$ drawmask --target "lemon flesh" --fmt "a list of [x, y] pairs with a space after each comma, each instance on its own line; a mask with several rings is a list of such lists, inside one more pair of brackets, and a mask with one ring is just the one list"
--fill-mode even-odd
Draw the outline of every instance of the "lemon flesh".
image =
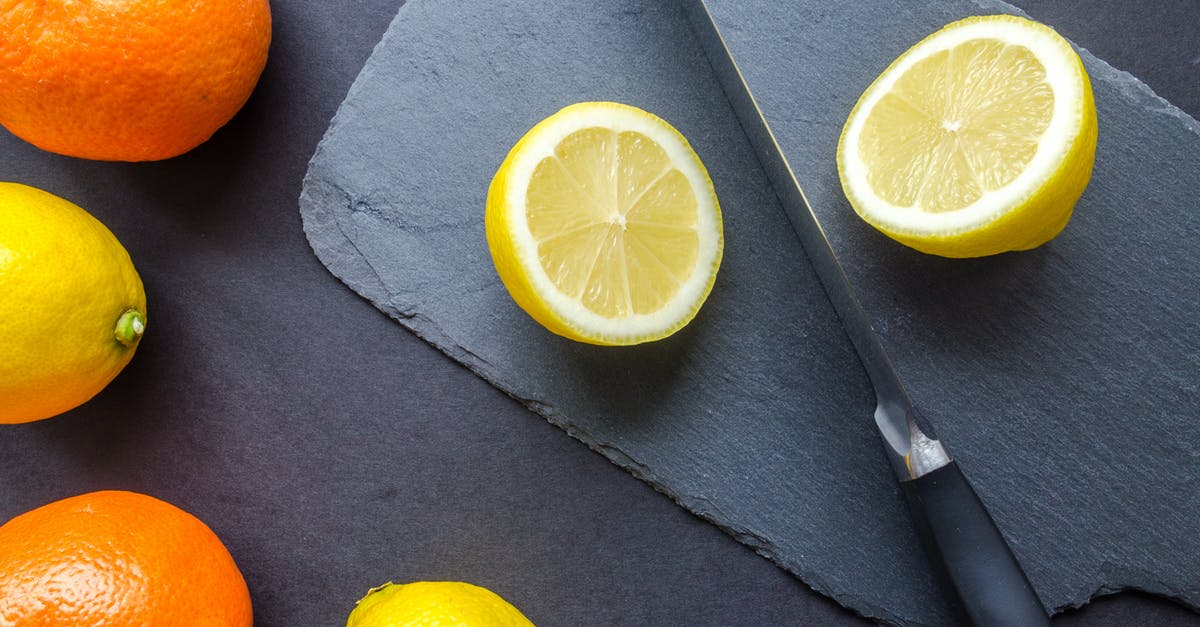
[[549, 330], [574, 340], [605, 345], [636, 344], [668, 336], [692, 320], [711, 289], [723, 250], [721, 215], [713, 185], [699, 159], [683, 137], [665, 121], [645, 111], [622, 104], [590, 102], [570, 106], [537, 124], [516, 144], [495, 175], [489, 190], [485, 220], [488, 242], [498, 274], [518, 305]]
[[146, 301], [143, 285], [125, 249], [105, 226], [79, 207], [47, 192], [15, 183], [0, 183], [0, 418], [0, 423], [23, 423], [55, 416], [87, 401], [107, 385], [130, 361], [146, 325]]
[[1097, 121], [1090, 83], [1081, 61], [1069, 44], [1049, 27], [1015, 16], [1001, 15], [969, 18], [951, 23], [905, 52], [864, 92], [848, 119], [839, 142], [837, 161], [844, 191], [857, 213], [883, 233], [920, 251], [951, 257], [972, 257], [1037, 247], [1057, 235], [1065, 226], [1091, 175], [1097, 136]]
[[491, 591], [468, 583], [439, 581], [398, 584], [389, 583], [371, 590], [361, 599], [348, 617], [347, 627], [532, 627], [532, 623], [516, 608]]

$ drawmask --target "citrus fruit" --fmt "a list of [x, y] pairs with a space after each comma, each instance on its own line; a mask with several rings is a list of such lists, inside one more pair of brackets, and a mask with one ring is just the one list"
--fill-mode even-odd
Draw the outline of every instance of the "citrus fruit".
[[920, 251], [950, 257], [975, 257], [1039, 246], [1056, 236], [1065, 226], [1091, 175], [1097, 138], [1097, 121], [1091, 86], [1081, 60], [1067, 41], [1045, 25], [1008, 14], [967, 18], [945, 26], [900, 55], [863, 93], [843, 128], [837, 151], [838, 169], [845, 194], [858, 214], [881, 232]]
[[133, 161], [156, 160], [179, 155], [205, 141], [244, 105], [266, 63], [271, 24], [268, 0], [107, 0], [98, 3], [67, 0], [13, 0], [2, 4], [0, 23], [0, 122], [15, 135], [45, 150], [87, 159]]
[[52, 503], [20, 515], [0, 527], [0, 624], [13, 627], [119, 625], [203, 625], [213, 627], [249, 627], [252, 622], [251, 602], [244, 579], [224, 545], [205, 524], [184, 510], [149, 496], [130, 492], [108, 491], [85, 494]]
[[491, 591], [468, 583], [440, 581], [402, 584], [389, 583], [371, 590], [358, 603], [347, 619], [347, 627], [532, 627], [532, 623], [516, 608]]
[[722, 218], [715, 191], [703, 165], [684, 137], [663, 119], [637, 108], [617, 103], [587, 102], [566, 107], [537, 124], [516, 143], [494, 176], [488, 192], [485, 223], [488, 244], [498, 274], [517, 304], [550, 331], [574, 340], [603, 345], [634, 344], [664, 338], [686, 325], [696, 314], [712, 288], [723, 250]]
[[19, 184], [0, 182], [0, 301], [0, 423], [21, 423], [51, 417], [84, 403], [106, 386], [131, 360], [146, 324], [146, 299], [140, 279], [125, 249], [107, 228], [81, 208], [50, 193]]

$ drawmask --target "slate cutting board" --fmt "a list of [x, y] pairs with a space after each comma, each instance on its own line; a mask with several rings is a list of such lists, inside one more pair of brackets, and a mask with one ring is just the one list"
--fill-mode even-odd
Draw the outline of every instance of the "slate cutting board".
[[[869, 419], [872, 398], [864, 376], [678, 7], [669, 3], [623, 1], [596, 6], [581, 2], [532, 8], [520, 2], [412, 3], [405, 6], [352, 88], [311, 163], [301, 201], [306, 232], [319, 257], [346, 283], [434, 345], [604, 454], [798, 575], [815, 588], [865, 614], [896, 622], [947, 623]], [[713, 175], [726, 215], [727, 254], [713, 296], [693, 325], [669, 341], [630, 349], [607, 350], [571, 344], [541, 330], [511, 303], [490, 266], [483, 239], [482, 210], [487, 181], [510, 145], [534, 122], [564, 105], [586, 99], [614, 99], [640, 105], [669, 119], [690, 138]], [[1064, 423], [1069, 433], [1031, 442], [1032, 413], [1019, 420], [963, 421], [956, 430], [941, 410], [928, 412], [985, 495], [1049, 606], [1078, 603], [1103, 586], [1137, 585], [1196, 601], [1194, 582], [1182, 581], [1197, 552], [1155, 532], [1127, 550], [1148, 556], [1105, 568], [1109, 542], [1127, 535], [1110, 508], [1140, 495], [1120, 494], [1094, 501], [1092, 471], [1156, 473], [1153, 465], [1098, 445], [1079, 451], [1071, 447], [1079, 421]], [[972, 288], [976, 307], [993, 292], [981, 283], [1012, 280], [1011, 260], [998, 266], [970, 262], [945, 269], [958, 283], [938, 278], [935, 294]], [[1082, 563], [1064, 552], [1031, 553], [1029, 546], [1076, 534], [1077, 520], [1113, 525], [1108, 531], [1089, 529]], [[983, 372], [973, 353], [954, 353], [948, 378], [928, 377], [909, 383], [943, 391]], [[1039, 352], [1007, 341], [988, 350], [1032, 361]], [[1070, 375], [1058, 370], [1023, 396], [1039, 398]], [[970, 333], [973, 310], [965, 309], [952, 337]], [[941, 329], [924, 327], [914, 336], [932, 343]], [[1195, 479], [1182, 472], [1171, 490], [1195, 486]], [[1141, 502], [1166, 507], [1152, 488]], [[915, 315], [901, 307], [893, 331]], [[1017, 331], [1001, 327], [990, 334], [1006, 341]], [[1050, 447], [1056, 463], [1036, 466]], [[985, 385], [994, 395], [1012, 389]], [[1020, 375], [1015, 365], [999, 375]]]
[[[1140, 81], [1081, 50], [1094, 89], [1100, 128], [1094, 176], [1064, 234], [1039, 249], [967, 262], [919, 254], [887, 240], [857, 218], [842, 194], [833, 157], [843, 121], [860, 93], [895, 56], [943, 24], [968, 15], [1020, 11], [996, 1], [891, 4], [883, 1], [789, 6], [767, 1], [706, 0], [707, 5], [745, 77], [913, 397], [972, 478], [1045, 601], [1051, 608], [1079, 605], [1095, 592], [1132, 586], [1180, 599], [1194, 607], [1200, 602], [1200, 394], [1200, 123], [1155, 95]], [[842, 39], [851, 33], [872, 46], [847, 46]]]
[[[370, 586], [389, 580], [450, 579], [482, 584], [514, 603], [538, 625], [602, 625], [861, 624], [840, 608], [549, 424], [404, 329], [339, 282], [312, 254], [295, 205], [310, 158], [352, 82], [402, 4], [399, 0], [290, 0], [273, 3], [272, 55], [255, 94], [234, 120], [198, 149], [166, 162], [132, 164], [86, 161], [43, 152], [0, 129], [0, 178], [35, 185], [76, 202], [109, 226], [131, 253], [149, 295], [149, 330], [130, 365], [97, 398], [60, 417], [24, 425], [0, 425], [0, 522], [55, 499], [100, 489], [134, 489], [177, 504], [206, 522], [228, 546], [250, 587], [257, 627], [337, 626]], [[1123, 615], [1143, 619], [1179, 609], [1152, 600], [1128, 597], [1096, 605], [1074, 618]]]

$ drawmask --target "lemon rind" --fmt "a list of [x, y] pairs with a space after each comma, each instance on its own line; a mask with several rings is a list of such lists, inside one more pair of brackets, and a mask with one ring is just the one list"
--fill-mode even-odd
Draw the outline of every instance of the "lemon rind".
[[[1071, 151], [1085, 130], [1084, 96], [1089, 93], [1086, 75], [1069, 43], [1049, 27], [1017, 16], [1000, 15], [968, 18], [950, 24], [927, 37], [899, 57], [869, 86], [852, 111], [839, 143], [840, 166], [844, 188], [855, 210], [868, 222], [885, 232], [918, 237], [943, 237], [974, 231], [995, 222], [1031, 198], [1058, 173], [1060, 163]], [[1038, 148], [1024, 171], [1005, 187], [989, 192], [977, 201], [961, 209], [939, 213], [927, 213], [918, 208], [895, 205], [877, 195], [867, 180], [867, 172], [857, 153], [860, 135], [869, 111], [915, 63], [942, 50], [979, 38], [995, 39], [1029, 48], [1045, 67], [1047, 80], [1054, 94], [1054, 107], [1051, 122], [1038, 141]]]
[[[519, 294], [509, 286], [519, 305], [552, 331], [576, 339], [601, 344], [632, 344], [666, 337], [686, 325], [696, 314], [710, 292], [722, 257], [723, 235], [720, 207], [706, 170], [686, 139], [666, 121], [646, 111], [618, 103], [588, 102], [569, 106], [539, 123], [520, 140], [502, 166], [493, 184], [506, 207], [502, 217], [512, 247], [506, 251], [521, 268], [531, 294]], [[525, 212], [525, 190], [536, 166], [568, 135], [586, 127], [609, 128], [618, 133], [628, 131], [638, 132], [656, 141], [666, 152], [673, 167], [679, 170], [689, 182], [697, 202], [698, 255], [692, 274], [683, 281], [675, 295], [661, 308], [650, 314], [633, 314], [617, 318], [602, 317], [559, 290], [544, 271], [538, 258], [536, 241], [529, 229]], [[535, 313], [538, 303], [530, 303], [529, 299], [539, 300], [548, 311]], [[555, 319], [547, 321], [545, 313], [551, 313]]]

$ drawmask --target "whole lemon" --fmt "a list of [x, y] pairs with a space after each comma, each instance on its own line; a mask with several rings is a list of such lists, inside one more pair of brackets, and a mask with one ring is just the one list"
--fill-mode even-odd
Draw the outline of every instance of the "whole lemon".
[[49, 193], [22, 184], [0, 182], [0, 423], [24, 423], [54, 416], [84, 403], [106, 386], [126, 365], [132, 357], [146, 325], [146, 299], [142, 283], [126, 250], [108, 229], [80, 207]]
[[373, 589], [359, 602], [348, 618], [347, 627], [532, 627], [532, 623], [516, 608], [494, 593], [484, 588], [467, 583], [446, 581], [423, 581], [404, 584], [388, 583]]

